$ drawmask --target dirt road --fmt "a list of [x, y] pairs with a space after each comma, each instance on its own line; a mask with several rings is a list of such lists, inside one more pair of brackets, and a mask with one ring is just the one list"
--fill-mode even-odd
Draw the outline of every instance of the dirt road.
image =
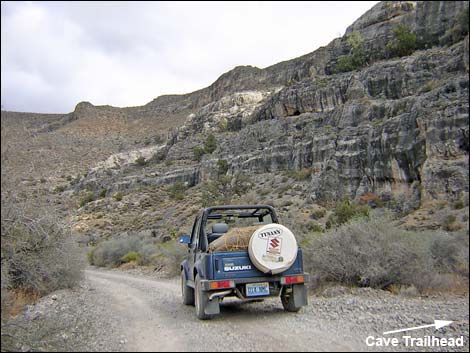
[[182, 305], [179, 280], [169, 280], [146, 277], [114, 271], [92, 269], [86, 271], [86, 279], [94, 289], [96, 298], [106, 298], [105, 305], [112, 321], [121, 325], [121, 349], [129, 351], [374, 351], [399, 351], [405, 349], [409, 351], [429, 351], [430, 347], [369, 347], [364, 343], [367, 336], [380, 336], [386, 330], [432, 323], [434, 319], [455, 320], [455, 325], [437, 331], [429, 330], [416, 333], [417, 337], [431, 334], [441, 337], [456, 337], [464, 335], [465, 347], [432, 347], [433, 351], [468, 351], [468, 298], [451, 296], [436, 299], [406, 298], [371, 289], [359, 289], [354, 292], [335, 293], [330, 297], [311, 297], [309, 306], [294, 314], [284, 312], [279, 299], [275, 298], [256, 303], [243, 303], [235, 299], [224, 300], [221, 306], [221, 314], [210, 321], [200, 321], [195, 317], [194, 307]]
[[97, 292], [108, 298], [109, 310], [116, 316], [116, 320], [123, 320], [126, 324], [126, 350], [135, 351], [225, 351], [229, 350], [256, 351], [301, 351], [306, 349], [317, 351], [350, 351], [364, 348], [363, 346], [343, 341], [329, 332], [320, 330], [313, 325], [301, 325], [302, 313], [297, 314], [285, 313], [279, 300], [267, 300], [261, 303], [242, 303], [236, 300], [225, 300], [221, 307], [221, 314], [210, 321], [200, 321], [195, 318], [194, 307], [181, 305], [180, 288], [178, 280], [155, 280], [119, 273], [113, 273], [87, 269], [86, 276]]
[[[193, 307], [182, 305], [179, 280], [158, 278], [158, 274], [143, 272], [139, 269], [125, 271], [114, 269], [99, 269], [91, 267], [85, 271], [85, 277], [79, 287], [55, 292], [43, 297], [35, 304], [29, 306], [6, 326], [2, 322], [2, 338], [9, 337], [9, 343], [2, 339], [2, 350], [13, 351], [187, 351], [195, 352], [220, 351], [428, 351], [452, 351], [469, 352], [469, 306], [468, 295], [437, 295], [430, 297], [406, 297], [368, 288], [357, 288], [333, 287], [324, 290], [322, 296], [309, 296], [309, 305], [297, 313], [285, 313], [279, 299], [275, 298], [256, 303], [243, 303], [235, 299], [224, 301], [221, 306], [221, 314], [209, 321], [201, 321], [196, 318]], [[439, 338], [452, 339], [462, 337], [464, 345], [456, 347], [405, 346], [400, 334], [392, 336], [401, 340], [398, 346], [368, 346], [365, 340], [384, 339], [383, 332], [400, 329], [432, 324], [435, 320], [452, 320], [452, 324], [437, 330], [430, 327], [405, 333], [417, 339], [432, 335]]]

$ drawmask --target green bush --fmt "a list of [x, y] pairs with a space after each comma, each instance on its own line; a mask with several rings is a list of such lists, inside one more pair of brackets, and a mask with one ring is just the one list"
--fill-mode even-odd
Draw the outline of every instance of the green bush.
[[143, 248], [150, 247], [154, 250], [153, 244], [146, 242], [142, 239], [130, 237], [123, 237], [125, 238], [111, 239], [103, 242], [97, 245], [89, 257], [90, 264], [101, 267], [116, 267], [127, 261], [124, 261], [125, 256], [131, 253], [139, 253], [139, 259], [140, 264], [147, 264], [150, 260], [140, 255], [148, 252]]
[[461, 209], [465, 207], [465, 203], [461, 200], [459, 200], [452, 203], [452, 208], [455, 209]]
[[338, 59], [338, 61], [335, 68], [336, 70], [336, 72], [347, 72], [352, 71], [356, 69], [356, 67], [353, 63], [353, 59], [352, 56], [340, 56]]
[[394, 39], [392, 42], [388, 43], [386, 47], [390, 57], [399, 56], [397, 57], [407, 56], [413, 53], [416, 48], [416, 34], [411, 32], [409, 28], [403, 25], [399, 25], [393, 29], [394, 35]]
[[193, 160], [197, 161], [201, 161], [202, 158], [205, 153], [205, 149], [201, 147], [195, 147], [193, 150]]
[[90, 264], [101, 267], [116, 267], [131, 261], [136, 261], [138, 265], [151, 265], [163, 270], [170, 275], [179, 275], [180, 265], [187, 253], [187, 247], [182, 246], [175, 240], [163, 243], [159, 243], [155, 238], [137, 237], [124, 237], [107, 240], [101, 243], [94, 248], [88, 255]]
[[53, 193], [61, 193], [65, 191], [66, 187], [63, 185], [59, 185], [55, 187], [53, 191], [55, 192]]
[[138, 157], [134, 162], [136, 165], [143, 166], [144, 166], [149, 162], [142, 156]]
[[223, 159], [219, 159], [217, 162], [217, 172], [218, 176], [225, 175], [227, 172], [229, 168], [229, 165], [227, 160]]
[[310, 168], [303, 168], [305, 169], [297, 170], [289, 170], [284, 172], [285, 175], [296, 180], [297, 181], [301, 181], [309, 179], [311, 175], [312, 171]]
[[210, 154], [216, 150], [217, 146], [217, 142], [213, 134], [210, 134], [206, 139], [204, 143], [203, 147], [195, 147], [193, 150], [193, 160], [198, 161], [200, 161], [205, 154]]
[[430, 232], [420, 233], [403, 230], [393, 225], [387, 218], [367, 219], [363, 218], [343, 225], [337, 229], [311, 237], [304, 248], [304, 263], [306, 270], [312, 274], [313, 282], [317, 285], [326, 282], [335, 282], [349, 285], [368, 286], [378, 288], [385, 288], [391, 285], [399, 285], [414, 286], [421, 291], [428, 288], [441, 289], [445, 274], [458, 272], [468, 278], [468, 236], [462, 235], [453, 237], [445, 233], [437, 232]]
[[326, 214], [326, 209], [322, 208], [318, 209], [313, 210], [311, 214], [310, 213], [310, 218], [317, 220], [323, 218]]
[[105, 198], [107, 193], [107, 189], [106, 188], [102, 188], [100, 191], [99, 196], [101, 198]]
[[338, 62], [335, 68], [335, 72], [346, 72], [354, 70], [361, 67], [365, 65], [367, 61], [367, 57], [365, 51], [364, 45], [364, 41], [362, 37], [359, 32], [355, 31], [348, 35], [346, 42], [350, 49], [348, 55], [338, 57]]
[[132, 262], [132, 261], [137, 262], [140, 260], [141, 256], [138, 252], [132, 251], [122, 257], [121, 260], [123, 263], [127, 263]]
[[175, 200], [183, 200], [185, 195], [185, 190], [186, 192], [187, 188], [183, 182], [175, 182], [174, 184], [169, 187], [169, 193], [171, 198]]
[[88, 203], [94, 201], [95, 197], [94, 193], [90, 191], [91, 192], [88, 192], [80, 199], [79, 206], [82, 207], [86, 205]]
[[329, 217], [326, 224], [327, 228], [332, 228], [332, 227], [341, 225], [355, 218], [368, 217], [369, 215], [369, 209], [367, 205], [360, 205], [353, 202], [347, 199], [345, 199], [338, 203], [335, 207], [332, 214]]
[[121, 201], [123, 198], [123, 194], [120, 192], [118, 192], [114, 194], [113, 197], [116, 201]]
[[218, 126], [221, 131], [227, 131], [228, 127], [228, 120], [225, 118], [223, 118], [219, 121]]
[[204, 147], [205, 153], [210, 154], [216, 150], [217, 146], [217, 142], [214, 135], [212, 134], [210, 134], [207, 138], [204, 144]]

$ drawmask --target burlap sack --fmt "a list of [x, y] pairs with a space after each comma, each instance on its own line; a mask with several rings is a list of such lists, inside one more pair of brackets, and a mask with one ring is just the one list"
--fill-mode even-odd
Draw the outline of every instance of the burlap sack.
[[233, 228], [223, 235], [209, 244], [209, 252], [221, 252], [243, 250], [247, 250], [251, 236], [260, 226], [250, 226], [246, 227], [239, 227]]

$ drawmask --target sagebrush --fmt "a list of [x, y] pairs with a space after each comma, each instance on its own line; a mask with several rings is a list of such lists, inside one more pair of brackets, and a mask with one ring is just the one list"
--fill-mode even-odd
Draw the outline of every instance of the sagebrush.
[[304, 260], [307, 271], [311, 273], [315, 285], [327, 282], [335, 282], [349, 285], [368, 286], [378, 288], [385, 288], [391, 285], [412, 285], [421, 291], [428, 288], [441, 289], [448, 289], [444, 280], [447, 274], [456, 273], [468, 279], [468, 255], [469, 245], [468, 234], [451, 234], [435, 231], [419, 232], [402, 230], [396, 226], [387, 218], [362, 218], [348, 223], [326, 233], [312, 235], [304, 249]]
[[76, 244], [70, 233], [55, 216], [53, 212], [45, 213], [45, 207], [34, 205], [29, 201], [25, 203], [14, 203], [2, 204], [1, 224], [2, 230], [2, 245], [1, 249], [2, 265], [2, 289], [20, 289], [44, 295], [58, 289], [70, 288], [76, 285], [81, 279], [81, 272], [84, 262]]

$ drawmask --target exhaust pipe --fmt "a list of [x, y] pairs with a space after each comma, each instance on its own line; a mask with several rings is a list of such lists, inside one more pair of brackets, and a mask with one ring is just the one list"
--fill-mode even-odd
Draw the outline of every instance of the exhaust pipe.
[[214, 293], [209, 296], [209, 301], [211, 301], [215, 298], [223, 297], [227, 295], [232, 293], [232, 289], [221, 292], [218, 292]]

